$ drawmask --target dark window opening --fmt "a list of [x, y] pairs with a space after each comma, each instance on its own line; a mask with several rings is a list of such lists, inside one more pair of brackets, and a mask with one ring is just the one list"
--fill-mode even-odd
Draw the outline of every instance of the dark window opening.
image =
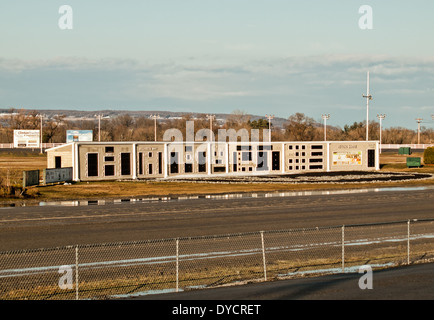
[[105, 176], [114, 176], [115, 174], [115, 166], [113, 165], [105, 165]]
[[206, 172], [206, 152], [199, 152], [198, 155], [198, 163], [199, 163], [198, 167], [198, 171], [201, 172]]
[[106, 146], [105, 148], [105, 152], [108, 153], [113, 153], [114, 151], [114, 147], [112, 146]]
[[159, 152], [158, 155], [158, 160], [159, 174], [162, 174], [162, 152]]
[[321, 165], [311, 165], [310, 164], [309, 169], [323, 169], [323, 166]]
[[375, 150], [368, 150], [368, 167], [375, 167]]
[[61, 156], [55, 156], [55, 168], [61, 168]]
[[86, 156], [88, 157], [88, 177], [91, 177], [98, 176], [98, 153], [90, 153]]
[[139, 170], [139, 174], [142, 175], [143, 173], [143, 154], [141, 151], [139, 154], [139, 164], [138, 162]]
[[242, 161], [251, 161], [252, 159], [252, 152], [242, 152]]
[[272, 152], [272, 170], [280, 170], [280, 153], [279, 151], [276, 151]]
[[130, 175], [131, 173], [130, 155], [130, 153], [121, 153], [121, 175]]
[[171, 152], [170, 155], [170, 173], [178, 173], [178, 153], [176, 152]]
[[193, 171], [193, 164], [191, 163], [185, 163], [185, 173], [192, 173]]

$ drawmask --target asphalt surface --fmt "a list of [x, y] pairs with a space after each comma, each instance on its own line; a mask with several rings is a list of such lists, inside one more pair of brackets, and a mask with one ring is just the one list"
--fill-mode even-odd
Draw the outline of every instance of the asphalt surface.
[[221, 234], [289, 229], [304, 227], [315, 227], [399, 221], [411, 219], [434, 218], [433, 204], [434, 200], [434, 189], [420, 189], [411, 191], [393, 191], [350, 193], [267, 198], [263, 197], [222, 200], [201, 199], [148, 202], [138, 203], [124, 203], [112, 205], [70, 207], [66, 206], [51, 206], [0, 208], [0, 251], [54, 247], [68, 245], [117, 242]]
[[[225, 287], [189, 291], [173, 293], [148, 295], [130, 298], [132, 300], [233, 300], [349, 300], [430, 300], [434, 299], [434, 263], [428, 263], [378, 270], [372, 269], [372, 288], [361, 289], [358, 282], [366, 273], [350, 273], [321, 276], [298, 279], [282, 280]], [[362, 283], [368, 283], [363, 278]]]
[[[391, 189], [387, 191], [294, 196], [288, 197], [221, 199], [204, 199], [124, 203], [113, 205], [97, 205], [73, 207], [63, 206], [48, 206], [0, 208], [0, 251], [54, 247], [66, 245], [116, 242], [246, 232], [277, 230], [310, 227], [335, 226], [434, 218], [434, 193], [432, 188], [420, 189], [399, 191]], [[230, 300], [290, 300], [391, 299], [433, 299], [433, 263], [373, 272], [374, 288], [370, 290], [361, 290], [358, 285], [361, 274], [339, 274], [301, 279], [283, 280], [232, 287], [201, 290], [172, 294], [146, 296], [135, 299], [192, 300], [206, 299], [211, 300], [221, 299]]]

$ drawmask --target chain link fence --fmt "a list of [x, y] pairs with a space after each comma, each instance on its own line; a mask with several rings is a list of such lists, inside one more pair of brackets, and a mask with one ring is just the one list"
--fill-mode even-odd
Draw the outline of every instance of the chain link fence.
[[373, 268], [379, 268], [428, 261], [434, 258], [434, 220], [416, 220], [387, 223], [297, 229], [157, 240], [69, 246], [53, 248], [0, 252], [0, 300], [39, 299], [109, 299], [139, 295], [188, 290], [254, 281], [263, 281], [315, 274], [346, 272], [357, 272], [359, 266], [369, 264]]

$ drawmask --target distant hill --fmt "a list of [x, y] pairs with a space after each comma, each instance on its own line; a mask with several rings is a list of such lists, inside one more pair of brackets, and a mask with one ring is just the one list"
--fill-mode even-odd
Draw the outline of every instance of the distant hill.
[[[132, 117], [136, 117], [158, 115], [163, 119], [166, 118], [166, 119], [182, 117], [188, 115], [193, 118], [201, 118], [205, 117], [207, 113], [180, 112], [162, 111], [144, 111], [122, 110], [104, 110], [92, 111], [74, 110], [52, 109], [37, 109], [38, 113], [42, 113], [45, 117], [50, 118], [59, 115], [64, 115], [67, 119], [72, 120], [87, 119], [85, 120], [96, 119], [99, 114], [103, 117], [114, 117], [127, 114]], [[275, 117], [272, 121], [273, 126], [282, 128], [284, 123], [288, 119]], [[214, 113], [217, 120], [224, 121], [232, 114]], [[265, 117], [256, 115], [247, 114], [245, 115], [250, 116], [250, 121], [261, 119], [265, 119]], [[11, 109], [0, 109], [0, 114], [10, 113]], [[35, 109], [23, 109], [27, 111], [32, 111]], [[15, 109], [16, 111], [21, 109]]]

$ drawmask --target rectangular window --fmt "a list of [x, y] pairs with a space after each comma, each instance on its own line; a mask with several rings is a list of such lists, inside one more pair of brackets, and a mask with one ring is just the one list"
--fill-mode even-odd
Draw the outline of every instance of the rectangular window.
[[375, 150], [370, 149], [369, 151], [368, 149], [368, 167], [375, 167]]
[[270, 145], [263, 145], [265, 146], [260, 145], [259, 147], [258, 145], [258, 150], [267, 150], [271, 151], [272, 150], [272, 146]]
[[252, 153], [250, 152], [242, 152], [242, 161], [251, 161], [252, 159]]
[[311, 156], [323, 156], [323, 152], [311, 152]]
[[309, 162], [312, 163], [322, 163], [323, 161], [323, 159], [321, 158], [315, 158], [313, 159], [309, 159]]
[[131, 173], [130, 155], [130, 153], [121, 153], [121, 175], [130, 175]]
[[159, 152], [158, 155], [158, 166], [159, 174], [162, 174], [163, 167], [162, 164], [162, 152]]
[[311, 165], [310, 164], [309, 169], [323, 169], [323, 166], [321, 165]]
[[55, 156], [55, 168], [61, 168], [61, 156]]
[[193, 171], [193, 164], [191, 163], [186, 163], [184, 164], [185, 168], [184, 169], [185, 173], [192, 173]]
[[105, 165], [105, 176], [114, 176], [115, 174], [115, 166], [113, 165]]
[[105, 148], [105, 152], [108, 153], [113, 153], [114, 151], [114, 147], [112, 146], [106, 146]]
[[142, 175], [143, 173], [143, 154], [141, 151], [139, 154], [138, 166], [139, 168], [139, 174]]
[[151, 175], [153, 174], [153, 166], [150, 162], [150, 164], [148, 164], [148, 174]]
[[105, 156], [104, 159], [105, 162], [113, 162], [114, 160], [114, 156]]
[[88, 153], [87, 156], [88, 163], [87, 164], [88, 168], [88, 172], [87, 176], [89, 177], [93, 177], [98, 176], [98, 153]]
[[321, 145], [313, 145], [312, 144], [311, 149], [323, 149], [323, 146]]

